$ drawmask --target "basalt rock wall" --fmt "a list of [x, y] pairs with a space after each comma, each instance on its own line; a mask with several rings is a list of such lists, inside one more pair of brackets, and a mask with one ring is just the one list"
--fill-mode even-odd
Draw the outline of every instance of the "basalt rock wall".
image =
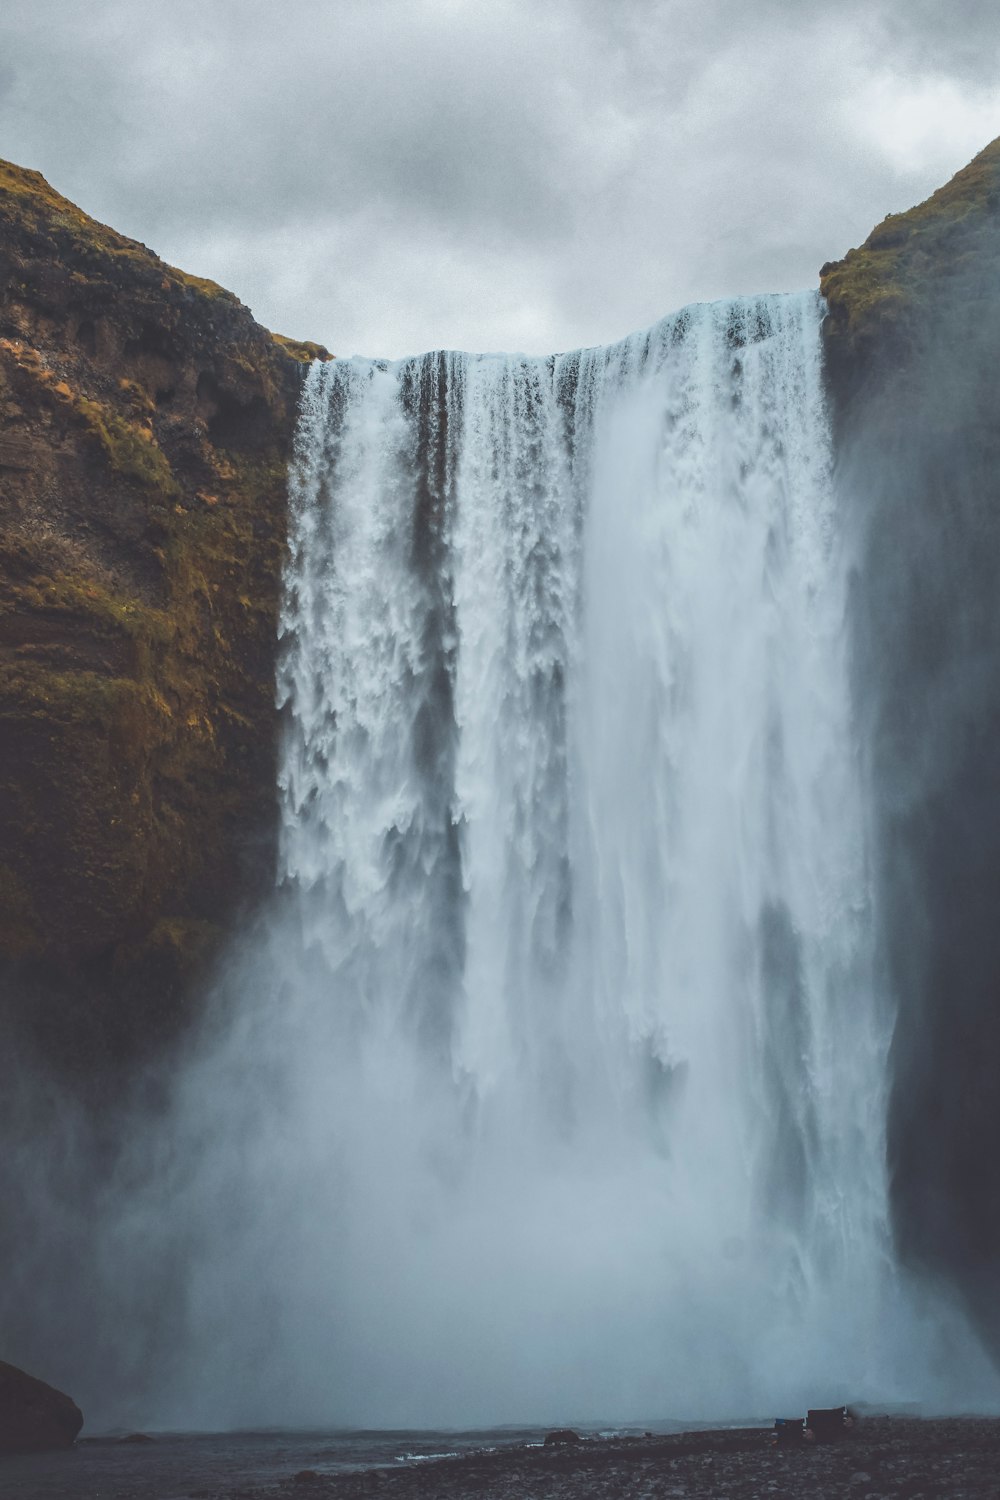
[[179, 1028], [194, 986], [235, 920], [249, 910], [273, 880], [275, 716], [273, 678], [280, 563], [285, 535], [285, 472], [304, 365], [325, 350], [272, 337], [228, 291], [168, 267], [146, 248], [89, 219], [34, 173], [0, 162], [0, 992], [6, 1020], [28, 1030], [51, 1060], [81, 1072], [160, 1043]]
[[829, 310], [824, 335], [837, 434], [838, 476], [844, 502], [853, 508], [855, 693], [874, 796], [874, 888], [884, 976], [897, 1013], [890, 1077], [889, 1159], [896, 1237], [907, 1260], [957, 1283], [1000, 1352], [1000, 1089], [1000, 715], [1000, 385], [996, 373], [1000, 334], [1000, 140], [924, 204], [883, 221], [861, 247], [821, 273]]

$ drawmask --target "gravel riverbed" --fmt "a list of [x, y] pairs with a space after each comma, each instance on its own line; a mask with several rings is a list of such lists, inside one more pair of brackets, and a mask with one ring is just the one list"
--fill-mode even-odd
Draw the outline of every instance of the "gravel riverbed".
[[[515, 1500], [725, 1500], [1000, 1500], [1000, 1418], [934, 1418], [866, 1416], [840, 1442], [789, 1449], [773, 1448], [767, 1428], [744, 1428], [637, 1436], [585, 1436], [578, 1442], [554, 1447], [505, 1435], [496, 1447], [485, 1433], [480, 1445], [440, 1458], [442, 1435], [404, 1452], [385, 1435], [364, 1437], [365, 1456], [348, 1448], [362, 1439], [338, 1438], [334, 1447], [314, 1441], [229, 1437], [152, 1441], [139, 1447], [82, 1445], [75, 1452], [0, 1460], [0, 1496], [7, 1500], [209, 1500]], [[304, 1459], [316, 1467], [293, 1467]]]

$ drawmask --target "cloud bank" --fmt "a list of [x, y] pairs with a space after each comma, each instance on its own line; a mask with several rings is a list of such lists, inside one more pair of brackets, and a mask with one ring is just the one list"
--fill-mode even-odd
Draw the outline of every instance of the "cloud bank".
[[292, 8], [254, 0], [99, 0], [85, 8], [64, 0], [9, 0], [0, 23], [0, 154], [34, 168], [96, 216], [151, 245], [168, 260], [230, 286], [269, 327], [322, 340], [340, 353], [398, 354], [439, 346], [542, 352], [613, 339], [691, 300], [815, 285], [820, 263], [859, 242], [877, 219], [925, 197], [1000, 130], [1000, 40], [992, 5], [972, 0], [945, 13], [930, 0], [885, 0], [882, 4], [715, 0], [301, 0]]

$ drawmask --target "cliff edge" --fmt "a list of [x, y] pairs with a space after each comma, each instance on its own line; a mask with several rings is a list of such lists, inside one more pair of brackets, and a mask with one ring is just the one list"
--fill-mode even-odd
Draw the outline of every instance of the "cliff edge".
[[850, 249], [842, 260], [825, 264], [820, 271], [820, 289], [829, 309], [824, 328], [825, 359], [839, 403], [861, 394], [870, 376], [884, 377], [924, 354], [929, 325], [935, 322], [942, 307], [959, 303], [974, 323], [981, 316], [992, 317], [993, 299], [1000, 263], [1000, 137], [926, 201], [905, 212], [888, 215], [858, 248]]
[[40, 175], [0, 161], [0, 952], [6, 1006], [18, 1006], [48, 1053], [88, 1068], [99, 1054], [124, 1055], [177, 1029], [188, 992], [230, 924], [268, 888], [273, 874], [276, 716], [273, 683], [280, 562], [285, 539], [286, 465], [303, 369], [326, 350], [272, 336], [228, 291], [168, 266], [143, 246], [99, 224], [54, 191]]
[[873, 873], [881, 967], [896, 1016], [889, 1069], [888, 1160], [896, 1239], [906, 1260], [956, 1283], [1000, 1362], [1000, 1164], [993, 1144], [1000, 1138], [1000, 677], [1000, 391], [995, 374], [1000, 332], [1000, 139], [924, 203], [877, 226], [863, 246], [822, 270], [821, 287], [829, 305], [824, 334], [835, 427], [838, 483], [851, 537], [853, 572], [851, 623], [857, 715], [873, 790]]

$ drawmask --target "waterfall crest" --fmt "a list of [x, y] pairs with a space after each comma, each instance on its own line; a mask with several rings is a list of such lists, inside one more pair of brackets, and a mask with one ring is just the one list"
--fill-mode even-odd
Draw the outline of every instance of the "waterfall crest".
[[889, 1254], [884, 1173], [885, 1072], [890, 1025], [874, 986], [863, 779], [848, 695], [845, 551], [833, 495], [821, 377], [818, 297], [808, 294], [695, 306], [618, 345], [546, 359], [440, 353], [394, 363], [355, 359], [311, 367], [293, 464], [278, 696], [287, 717], [280, 782], [285, 933], [296, 933], [281, 1023], [299, 1144], [329, 1199], [290, 1258], [322, 1260], [323, 1306], [304, 1309], [297, 1336], [342, 1366], [345, 1419], [420, 1422], [756, 1411], [820, 1384], [832, 1399], [892, 1383], [885, 1319]]

